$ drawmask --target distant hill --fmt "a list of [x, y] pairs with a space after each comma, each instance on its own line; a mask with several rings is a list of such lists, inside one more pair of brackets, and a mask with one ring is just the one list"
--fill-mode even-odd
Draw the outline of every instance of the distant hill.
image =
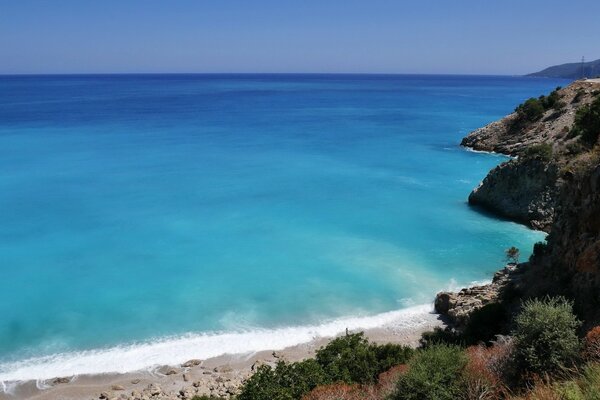
[[574, 79], [579, 79], [583, 77], [591, 78], [600, 76], [600, 59], [584, 63], [583, 68], [583, 75], [582, 72], [582, 63], [570, 63], [549, 67], [541, 71], [529, 74], [526, 76]]

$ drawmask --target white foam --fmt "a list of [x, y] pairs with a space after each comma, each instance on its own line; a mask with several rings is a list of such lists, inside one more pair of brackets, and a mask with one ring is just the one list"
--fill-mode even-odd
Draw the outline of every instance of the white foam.
[[63, 353], [4, 364], [0, 364], [0, 382], [10, 382], [30, 380], [39, 380], [84, 374], [121, 373], [143, 370], [149, 370], [158, 365], [180, 364], [192, 358], [205, 359], [215, 357], [225, 354], [240, 354], [268, 350], [279, 350], [292, 346], [309, 342], [314, 339], [322, 337], [331, 337], [341, 333], [346, 329], [359, 330], [381, 327], [389, 327], [403, 329], [417, 328], [428, 322], [427, 315], [432, 313], [432, 304], [427, 304], [365, 317], [343, 318], [312, 326], [300, 326], [275, 329], [256, 329], [228, 333], [194, 334], [165, 338], [157, 341], [120, 346], [106, 349]]

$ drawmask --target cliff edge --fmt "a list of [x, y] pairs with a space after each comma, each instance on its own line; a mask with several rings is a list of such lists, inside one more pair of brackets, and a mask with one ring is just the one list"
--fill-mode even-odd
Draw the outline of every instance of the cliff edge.
[[589, 145], [582, 143], [582, 138], [574, 133], [573, 129], [579, 110], [589, 106], [600, 93], [600, 83], [592, 81], [577, 81], [565, 88], [558, 88], [548, 95], [530, 99], [517, 107], [514, 112], [507, 116], [472, 132], [462, 140], [461, 145], [475, 150], [495, 152], [513, 156], [513, 159], [502, 164], [492, 170], [478, 187], [469, 196], [469, 204], [480, 206], [496, 214], [527, 225], [534, 229], [550, 232], [555, 214], [556, 201], [564, 181], [564, 175], [577, 161], [578, 157], [588, 149]]
[[[508, 116], [473, 132], [463, 139], [462, 145], [478, 150], [499, 152], [515, 157], [493, 169], [469, 197], [469, 203], [481, 206], [494, 213], [548, 232], [547, 242], [535, 244], [529, 263], [520, 264], [519, 276], [520, 298], [548, 295], [563, 295], [574, 300], [577, 313], [589, 327], [600, 322], [600, 143], [600, 80], [576, 81], [564, 89], [558, 88], [549, 95], [527, 100]], [[480, 306], [466, 308], [461, 305], [474, 303], [468, 299], [469, 291], [463, 291], [463, 299], [459, 302], [460, 295], [440, 293], [436, 301], [436, 308], [459, 323], [461, 319], [457, 317]], [[491, 301], [499, 301], [496, 296]], [[448, 308], [444, 302], [448, 298]]]

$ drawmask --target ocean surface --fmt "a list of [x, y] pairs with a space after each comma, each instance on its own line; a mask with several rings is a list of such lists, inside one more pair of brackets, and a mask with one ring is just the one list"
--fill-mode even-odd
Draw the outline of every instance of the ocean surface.
[[546, 93], [564, 81], [518, 77], [325, 75], [114, 75], [110, 76], [1, 76], [0, 88], [0, 381], [42, 378], [88, 372], [125, 371], [155, 364], [284, 346], [351, 328], [371, 327], [428, 312], [436, 291], [488, 279], [503, 265], [504, 248], [518, 246], [526, 259], [533, 244], [545, 235], [469, 208], [466, 197], [492, 167], [505, 160], [503, 156], [470, 152], [458, 147], [461, 138], [472, 130], [505, 115], [526, 98]]

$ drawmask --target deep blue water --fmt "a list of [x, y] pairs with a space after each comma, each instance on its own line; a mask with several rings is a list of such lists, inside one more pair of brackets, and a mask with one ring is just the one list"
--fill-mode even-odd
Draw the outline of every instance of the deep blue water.
[[16, 361], [49, 354], [95, 349], [189, 333], [228, 332], [307, 325], [342, 317], [366, 316], [430, 302], [438, 289], [490, 278], [493, 271], [502, 266], [504, 248], [514, 245], [527, 251], [544, 236], [515, 224], [485, 216], [469, 208], [465, 200], [472, 189], [504, 157], [466, 152], [457, 143], [470, 131], [508, 113], [525, 98], [548, 92], [562, 81], [511, 77], [322, 75], [127, 75], [123, 76], [0, 76], [0, 352], [0, 377], [10, 377]]

